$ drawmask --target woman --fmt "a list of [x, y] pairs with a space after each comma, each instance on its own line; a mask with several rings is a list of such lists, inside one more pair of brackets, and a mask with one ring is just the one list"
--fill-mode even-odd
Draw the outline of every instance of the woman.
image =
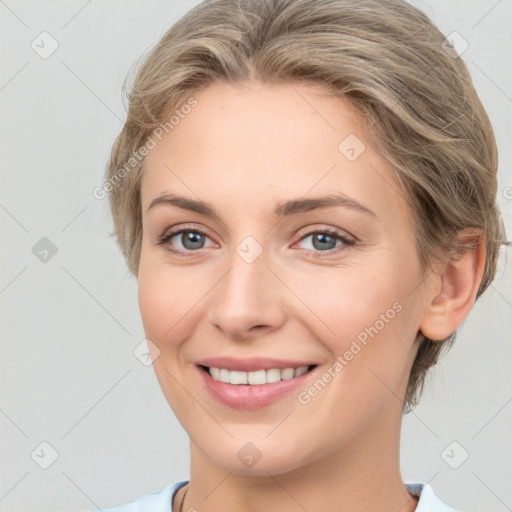
[[428, 484], [402, 482], [399, 464], [400, 418], [418, 403], [426, 373], [454, 340], [455, 332], [494, 277], [499, 250], [505, 236], [496, 203], [497, 154], [493, 131], [464, 64], [436, 27], [419, 10], [400, 0], [212, 0], [199, 4], [175, 24], [147, 56], [130, 91], [128, 118], [113, 147], [104, 188], [109, 194], [117, 239], [138, 284], [140, 310], [155, 372], [171, 408], [190, 437], [191, 477], [111, 511], [344, 511], [450, 511]]

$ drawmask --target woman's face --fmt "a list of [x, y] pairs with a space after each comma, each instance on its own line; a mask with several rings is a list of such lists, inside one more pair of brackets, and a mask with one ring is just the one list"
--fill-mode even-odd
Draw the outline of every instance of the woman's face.
[[[362, 122], [344, 99], [320, 96], [325, 90], [309, 85], [237, 86], [215, 83], [194, 96], [198, 105], [182, 111], [146, 159], [142, 186], [143, 234], [138, 281], [140, 310], [157, 377], [170, 406], [189, 435], [196, 454], [230, 471], [249, 474], [283, 473], [329, 457], [370, 455], [397, 436], [408, 375], [417, 349], [416, 337], [426, 302], [425, 288], [414, 243], [414, 228], [411, 210], [394, 176], [365, 139]], [[299, 376], [287, 369], [314, 366], [313, 370]], [[216, 366], [214, 378], [203, 367]], [[335, 200], [323, 207], [319, 197]]]

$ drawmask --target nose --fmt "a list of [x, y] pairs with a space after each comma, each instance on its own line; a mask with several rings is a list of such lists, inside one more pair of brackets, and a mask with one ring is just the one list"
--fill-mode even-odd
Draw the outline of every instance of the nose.
[[269, 267], [269, 263], [265, 250], [253, 261], [242, 256], [238, 252], [233, 251], [228, 270], [213, 289], [210, 299], [209, 316], [210, 322], [226, 336], [237, 341], [250, 340], [270, 333], [280, 328], [286, 319], [284, 303], [285, 298], [284, 293], [285, 287], [277, 276], [275, 271]]

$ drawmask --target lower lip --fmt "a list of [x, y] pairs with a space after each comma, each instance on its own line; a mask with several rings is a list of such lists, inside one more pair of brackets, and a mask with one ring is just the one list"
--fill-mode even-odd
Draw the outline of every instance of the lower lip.
[[305, 383], [306, 380], [317, 370], [318, 366], [298, 377], [273, 383], [258, 385], [235, 385], [214, 380], [208, 372], [197, 366], [197, 368], [209, 391], [216, 400], [225, 405], [234, 408], [246, 410], [258, 410], [274, 403], [292, 392]]

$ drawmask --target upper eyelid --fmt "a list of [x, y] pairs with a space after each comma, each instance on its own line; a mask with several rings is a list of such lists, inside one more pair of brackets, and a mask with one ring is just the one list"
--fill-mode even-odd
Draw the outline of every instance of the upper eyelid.
[[[172, 232], [174, 236], [175, 235], [183, 231], [187, 231], [188, 230], [192, 231], [196, 230], [204, 233], [208, 235], [210, 229], [202, 227], [197, 227], [196, 225], [188, 224], [183, 225], [177, 224], [178, 227], [173, 226], [166, 229], [161, 237], [167, 236], [165, 235]], [[358, 239], [356, 237], [344, 229], [332, 227], [317, 227], [317, 228], [309, 226], [300, 230], [303, 235], [307, 235], [311, 234], [315, 232], [327, 231], [331, 230], [336, 232], [340, 235], [346, 234], [348, 238]]]
[[[357, 238], [344, 230], [332, 227], [308, 227], [303, 229], [305, 231], [300, 230], [299, 234], [296, 235], [293, 244], [296, 244], [305, 238], [314, 234], [331, 231], [333, 235], [339, 239], [346, 239], [355, 244], [358, 240]], [[187, 231], [196, 231], [202, 233], [213, 241], [206, 228], [198, 227], [190, 225], [186, 225], [176, 228], [173, 227], [166, 230], [164, 234], [158, 239], [163, 240], [168, 240]], [[183, 251], [186, 252], [199, 252], [197, 251]]]
[[167, 238], [171, 235], [173, 237], [185, 231], [195, 231], [203, 233], [210, 238], [209, 231], [205, 228], [192, 226], [188, 225], [186, 225], [179, 227], [171, 227], [165, 230], [163, 234], [158, 239]]

